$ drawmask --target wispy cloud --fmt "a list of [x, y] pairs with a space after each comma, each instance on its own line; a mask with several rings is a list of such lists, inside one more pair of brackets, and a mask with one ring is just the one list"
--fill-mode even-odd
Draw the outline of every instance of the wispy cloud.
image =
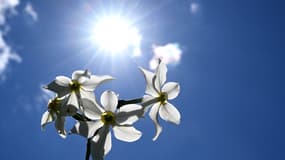
[[27, 3], [25, 7], [24, 11], [27, 15], [31, 16], [31, 18], [35, 21], [39, 20], [38, 19], [38, 15], [36, 11], [34, 9], [31, 3]]
[[22, 112], [29, 114], [39, 113], [43, 113], [43, 111], [47, 110], [47, 106], [48, 102], [50, 99], [55, 97], [55, 95], [54, 93], [43, 88], [43, 85], [39, 85], [38, 91], [32, 96], [25, 95], [25, 94], [17, 96], [16, 99], [16, 103], [19, 105], [15, 105], [18, 107], [13, 107], [12, 110], [13, 113], [18, 114], [19, 112], [23, 113]]
[[50, 99], [55, 97], [55, 94], [52, 92], [47, 90], [42, 87], [44, 85], [40, 85], [39, 90], [31, 100], [31, 97], [22, 97], [18, 100], [21, 102], [22, 109], [26, 112], [28, 113], [35, 112], [42, 112], [42, 111], [47, 109], [47, 106], [48, 102]]
[[193, 14], [197, 13], [199, 11], [200, 7], [198, 3], [194, 2], [193, 1], [190, 5], [190, 12]]
[[[6, 27], [7, 29], [6, 20], [6, 13], [9, 12], [13, 14], [17, 13], [15, 9], [18, 4], [19, 6], [19, 0], [0, 0], [0, 77], [2, 80], [6, 78], [5, 77], [3, 73], [5, 72], [10, 61], [15, 61], [19, 63], [22, 61], [21, 57], [16, 53], [12, 51], [11, 47], [5, 42], [4, 36], [7, 32], [7, 30], [5, 30]], [[2, 29], [3, 28], [4, 26], [4, 29]]]
[[11, 60], [14, 61], [18, 62], [19, 64], [22, 60], [21, 57], [16, 53], [12, 52], [10, 46], [8, 46], [5, 42], [3, 38], [2, 32], [0, 30], [0, 72], [1, 78], [2, 80], [5, 76], [3, 74], [6, 69], [8, 65]]
[[19, 3], [19, 0], [0, 0], [0, 26], [5, 24], [6, 22], [6, 15], [5, 17], [6, 12], [9, 12], [13, 14], [14, 12], [14, 14], [17, 13], [15, 9], [16, 6], [19, 5], [20, 1]]
[[149, 67], [152, 69], [154, 69], [156, 68], [158, 64], [158, 60], [161, 59], [162, 62], [166, 64], [175, 64], [173, 65], [179, 64], [181, 57], [182, 53], [182, 49], [180, 47], [178, 43], [169, 43], [163, 46], [153, 45], [153, 54], [154, 54], [152, 59], [151, 59], [149, 63]]

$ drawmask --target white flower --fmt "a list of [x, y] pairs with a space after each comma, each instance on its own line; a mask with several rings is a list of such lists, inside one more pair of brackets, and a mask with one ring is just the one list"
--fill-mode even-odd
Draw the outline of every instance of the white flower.
[[82, 98], [93, 99], [91, 100], [95, 99], [94, 91], [97, 86], [102, 83], [106, 81], [114, 79], [110, 76], [105, 75], [103, 76], [99, 76], [91, 75], [87, 70], [83, 71], [84, 70], [79, 70], [72, 73], [72, 79], [69, 78], [65, 76], [57, 76], [54, 81], [47, 85], [45, 88], [54, 92], [57, 93], [58, 97], [68, 96], [67, 104], [69, 104], [74, 105], [77, 109], [81, 109], [79, 106], [81, 105], [79, 100]]
[[47, 124], [52, 122], [55, 121], [55, 127], [61, 137], [64, 138], [66, 137], [66, 131], [64, 127], [65, 121], [65, 117], [67, 116], [71, 116], [75, 114], [77, 109], [74, 106], [70, 105], [66, 105], [67, 101], [66, 98], [55, 98], [50, 100], [49, 101], [48, 106], [48, 110], [47, 111], [43, 113], [41, 121], [41, 126], [43, 130]]
[[148, 94], [144, 96], [143, 102], [146, 102], [156, 100], [156, 101], [151, 108], [149, 114], [150, 117], [153, 121], [155, 125], [156, 129], [156, 133], [153, 139], [154, 140], [156, 140], [160, 134], [162, 130], [162, 128], [159, 123], [158, 118], [158, 113], [163, 120], [171, 122], [175, 124], [179, 124], [180, 123], [180, 119], [181, 117], [179, 112], [172, 104], [167, 101], [171, 100], [177, 97], [180, 91], [180, 87], [178, 83], [174, 82], [170, 82], [164, 83], [166, 82], [166, 78], [167, 68], [165, 64], [160, 62], [155, 73], [146, 70], [142, 68], [140, 68], [143, 73], [145, 77], [146, 83], [146, 89], [145, 93]]
[[83, 99], [83, 105], [88, 106], [85, 115], [94, 121], [90, 121], [84, 122], [80, 121], [72, 128], [71, 133], [78, 134], [87, 138], [92, 138], [91, 145], [91, 154], [94, 160], [101, 160], [111, 149], [112, 144], [111, 141], [111, 136], [110, 127], [113, 128], [113, 132], [115, 137], [120, 140], [128, 142], [132, 142], [138, 140], [141, 136], [143, 134], [131, 125], [139, 119], [139, 115], [141, 115], [143, 111], [141, 105], [132, 104], [124, 105], [117, 110], [118, 99], [117, 95], [111, 91], [105, 91], [101, 97], [101, 103], [104, 108], [102, 108], [98, 105], [91, 101], [87, 99]]

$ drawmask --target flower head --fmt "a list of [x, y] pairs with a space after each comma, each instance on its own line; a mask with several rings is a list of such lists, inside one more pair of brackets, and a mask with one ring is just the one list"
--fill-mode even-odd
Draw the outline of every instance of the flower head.
[[171, 122], [175, 124], [179, 124], [180, 122], [180, 116], [181, 118], [179, 111], [168, 101], [177, 97], [180, 91], [180, 87], [178, 83], [174, 82], [170, 82], [164, 83], [166, 82], [166, 78], [167, 68], [165, 64], [161, 62], [160, 62], [155, 72], [155, 73], [146, 70], [142, 68], [140, 68], [144, 75], [146, 82], [146, 92], [145, 90], [146, 95], [144, 97], [144, 102], [156, 100], [156, 102], [152, 104], [152, 106], [149, 113], [150, 118], [152, 119], [155, 125], [156, 129], [156, 133], [153, 139], [154, 140], [156, 140], [160, 134], [162, 130], [162, 128], [159, 123], [158, 118], [158, 113], [163, 120]]
[[79, 134], [80, 135], [92, 139], [91, 144], [91, 152], [93, 159], [100, 159], [104, 157], [111, 149], [111, 137], [110, 128], [112, 128], [115, 137], [120, 140], [128, 142], [132, 142], [137, 140], [141, 137], [142, 133], [134, 128], [132, 125], [139, 119], [139, 115], [143, 113], [142, 106], [134, 104], [123, 105], [121, 108], [117, 109], [118, 99], [117, 95], [111, 91], [105, 91], [101, 97], [101, 101], [102, 107], [87, 99], [83, 99], [83, 103], [86, 107], [85, 114], [89, 118], [93, 120], [85, 122], [80, 121], [72, 128], [71, 133]]
[[43, 130], [47, 124], [52, 122], [55, 121], [55, 127], [58, 132], [59, 135], [64, 138], [66, 137], [66, 131], [64, 126], [65, 122], [65, 117], [74, 115], [76, 113], [76, 109], [74, 106], [65, 104], [67, 103], [67, 102], [66, 98], [57, 98], [56, 96], [56, 98], [49, 100], [48, 106], [48, 110], [47, 111], [43, 113], [41, 121], [41, 126]]
[[96, 87], [102, 83], [106, 81], [114, 79], [110, 76], [105, 75], [103, 76], [97, 76], [93, 75], [88, 71], [79, 70], [72, 73], [72, 79], [69, 78], [65, 76], [57, 76], [54, 81], [49, 84], [45, 87], [47, 89], [56, 92], [59, 98], [60, 97], [67, 96], [67, 104], [69, 104], [74, 105], [77, 109], [81, 109], [83, 110], [85, 108], [80, 108], [81, 104], [81, 103], [80, 99], [84, 98], [91, 99], [95, 99], [94, 93], [93, 93]]

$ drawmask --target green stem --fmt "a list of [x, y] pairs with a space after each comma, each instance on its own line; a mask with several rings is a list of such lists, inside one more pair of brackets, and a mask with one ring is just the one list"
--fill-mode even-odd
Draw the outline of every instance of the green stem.
[[72, 116], [72, 117], [77, 120], [80, 121], [92, 121], [90, 119], [83, 115], [79, 113], [77, 113]]
[[132, 104], [138, 104], [140, 103], [144, 108], [155, 103], [159, 101], [159, 97], [155, 98], [154, 98], [148, 101], [144, 102], [142, 102], [143, 100], [143, 98], [140, 98], [128, 100], [119, 100], [118, 103], [117, 108], [119, 108], [123, 106], [123, 105]]
[[[85, 160], [89, 160], [89, 159], [91, 152], [91, 144], [92, 138], [88, 138], [86, 147], [87, 147], [85, 156]], [[93, 137], [98, 134], [99, 130], [103, 127], [99, 128], [94, 134]]]
[[134, 104], [141, 103], [143, 98], [136, 98], [138, 99], [126, 100], [119, 100], [118, 103], [117, 108], [119, 108], [123, 106], [124, 105], [130, 104]]
[[159, 100], [159, 98], [154, 98], [150, 100], [142, 103], [141, 104], [144, 108], [148, 106], [158, 102]]
[[91, 151], [91, 139], [88, 139], [87, 142], [87, 146], [85, 147], [87, 147], [85, 156], [85, 160], [89, 160], [90, 155]]

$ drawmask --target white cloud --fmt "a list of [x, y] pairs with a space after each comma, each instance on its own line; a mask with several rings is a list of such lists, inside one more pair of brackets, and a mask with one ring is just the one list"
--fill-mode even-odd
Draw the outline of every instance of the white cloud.
[[200, 7], [198, 3], [193, 2], [193, 3], [190, 4], [190, 12], [194, 14], [198, 12]]
[[27, 15], [31, 16], [31, 18], [35, 21], [39, 20], [38, 19], [38, 15], [37, 12], [36, 12], [31, 4], [32, 3], [27, 3], [27, 5], [25, 7], [24, 11]]
[[[6, 68], [9, 63], [10, 59], [11, 60], [15, 61], [19, 63], [22, 61], [21, 57], [17, 54], [13, 52], [12, 53], [10, 47], [6, 45], [7, 46], [1, 47], [0, 45], [0, 75], [4, 72]], [[2, 38], [0, 34], [0, 42]]]
[[182, 52], [181, 48], [180, 48], [178, 43], [169, 43], [163, 46], [153, 45], [153, 54], [154, 54], [152, 59], [151, 59], [149, 63], [149, 67], [152, 69], [154, 69], [156, 68], [158, 64], [158, 60], [161, 59], [162, 62], [166, 64], [177, 64], [179, 63], [181, 58]]
[[10, 61], [15, 61], [19, 63], [22, 61], [21, 57], [16, 53], [12, 51], [11, 47], [6, 43], [4, 39], [4, 35], [8, 32], [7, 28], [9, 28], [6, 24], [6, 13], [9, 12], [13, 14], [17, 13], [15, 9], [18, 4], [19, 4], [19, 0], [0, 0], [0, 27], [3, 27], [1, 28], [0, 29], [0, 77], [2, 81], [3, 79], [4, 81], [5, 77], [3, 73], [5, 72]]
[[7, 11], [10, 11], [12, 13], [17, 13], [15, 9], [15, 7], [19, 4], [19, 0], [0, 0], [0, 26], [5, 24], [6, 20], [5, 15]]

